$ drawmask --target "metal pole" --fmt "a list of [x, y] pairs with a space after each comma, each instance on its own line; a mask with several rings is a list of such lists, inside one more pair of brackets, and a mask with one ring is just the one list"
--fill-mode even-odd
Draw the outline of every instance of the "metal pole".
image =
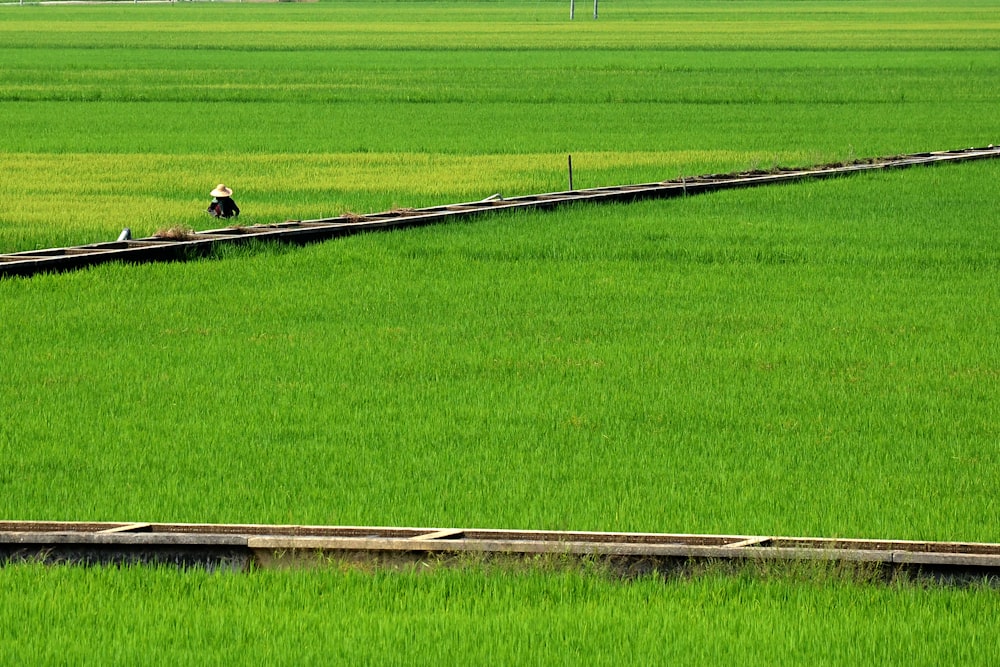
[[575, 8], [575, 0], [571, 0], [570, 5], [570, 20], [574, 20]]
[[594, 11], [593, 18], [596, 20], [598, 17], [598, 0], [594, 0]]
[[568, 163], [569, 185], [569, 190], [572, 191], [573, 189], [573, 177], [572, 162], [572, 158], [571, 153], [568, 157]]

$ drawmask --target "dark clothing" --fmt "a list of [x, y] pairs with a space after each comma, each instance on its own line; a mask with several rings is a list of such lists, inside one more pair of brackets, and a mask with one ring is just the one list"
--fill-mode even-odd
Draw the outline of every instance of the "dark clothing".
[[231, 197], [217, 197], [213, 198], [208, 208], [209, 213], [216, 217], [227, 218], [240, 216], [240, 209]]

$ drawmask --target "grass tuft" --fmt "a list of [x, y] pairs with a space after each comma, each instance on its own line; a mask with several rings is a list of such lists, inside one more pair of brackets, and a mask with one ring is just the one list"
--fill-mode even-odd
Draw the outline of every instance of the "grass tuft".
[[177, 225], [169, 227], [158, 229], [153, 236], [164, 239], [178, 241], [185, 241], [193, 239], [195, 233], [193, 228], [181, 225]]

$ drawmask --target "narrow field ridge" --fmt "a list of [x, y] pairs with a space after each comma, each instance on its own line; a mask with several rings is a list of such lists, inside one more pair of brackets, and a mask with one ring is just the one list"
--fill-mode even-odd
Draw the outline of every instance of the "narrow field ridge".
[[816, 561], [866, 568], [888, 579], [903, 574], [917, 578], [930, 578], [947, 583], [1000, 582], [1000, 544], [982, 543], [766, 536], [433, 528], [232, 524], [0, 521], [0, 562], [36, 561], [87, 565], [143, 563], [242, 570], [258, 567], [310, 566], [330, 562], [389, 567], [467, 562], [471, 559], [576, 563], [585, 560], [606, 564], [611, 572], [624, 576], [685, 571], [696, 565]]

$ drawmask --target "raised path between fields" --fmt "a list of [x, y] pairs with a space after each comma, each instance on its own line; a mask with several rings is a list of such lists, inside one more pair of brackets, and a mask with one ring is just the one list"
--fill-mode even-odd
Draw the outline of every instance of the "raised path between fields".
[[888, 580], [901, 575], [913, 578], [930, 578], [947, 583], [985, 582], [1000, 585], [1000, 544], [986, 543], [786, 537], [759, 535], [710, 535], [648, 533], [335, 526], [88, 522], [0, 521], [0, 563], [32, 561], [89, 565], [142, 563], [243, 571], [263, 567], [302, 567], [333, 563], [392, 568], [477, 562], [508, 562], [537, 563], [546, 566], [587, 562], [603, 564], [613, 573], [628, 577], [654, 573], [682, 572], [712, 564], [743, 566], [748, 563], [784, 564], [800, 561], [819, 561], [858, 569]]
[[479, 201], [414, 209], [401, 209], [362, 215], [349, 213], [333, 218], [285, 221], [280, 223], [239, 226], [150, 237], [69, 247], [0, 254], [0, 278], [73, 270], [110, 262], [135, 263], [184, 260], [208, 255], [221, 245], [246, 243], [252, 240], [304, 244], [365, 232], [394, 230], [444, 222], [499, 211], [552, 208], [574, 203], [632, 202], [642, 200], [676, 197], [733, 189], [835, 177], [867, 172], [994, 158], [1000, 157], [1000, 146], [985, 147], [864, 159], [845, 164], [824, 165], [810, 168], [776, 168], [772, 170], [721, 174], [711, 174], [652, 183], [603, 187], [505, 198], [498, 194]]

